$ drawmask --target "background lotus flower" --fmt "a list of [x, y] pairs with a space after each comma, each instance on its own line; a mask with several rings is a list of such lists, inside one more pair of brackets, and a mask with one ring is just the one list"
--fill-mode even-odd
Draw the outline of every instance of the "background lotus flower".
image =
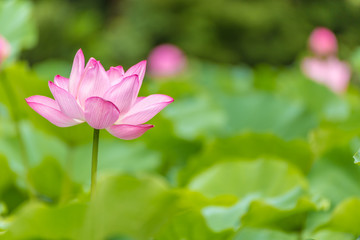
[[4, 37], [0, 36], [0, 64], [10, 55], [11, 49], [10, 45], [6, 39]]
[[336, 36], [329, 29], [322, 27], [314, 29], [309, 38], [309, 44], [311, 49], [315, 55], [315, 57], [307, 58], [304, 59], [301, 66], [303, 73], [311, 79], [319, 83], [323, 84], [327, 86], [333, 91], [337, 93], [341, 93], [346, 90], [350, 80], [351, 76], [351, 70], [347, 63], [341, 61], [336, 57], [337, 47], [337, 43]]
[[341, 61], [335, 57], [332, 57], [325, 59], [309, 58], [305, 58], [302, 64], [302, 69], [305, 74], [310, 78], [318, 82], [326, 85], [335, 92], [340, 93], [344, 92], [348, 85], [351, 75], [351, 71], [347, 63]]
[[319, 28], [314, 29], [310, 36], [309, 41], [309, 46], [310, 48], [316, 55], [323, 56], [335, 54], [337, 51], [337, 40], [335, 34], [330, 30], [326, 28], [322, 27], [317, 27]]
[[156, 77], [169, 77], [174, 76], [178, 74], [183, 71], [186, 65], [186, 58], [184, 54], [177, 46], [170, 44], [164, 44], [158, 46], [153, 49], [149, 56], [149, 69], [151, 74]]
[[100, 62], [91, 57], [85, 67], [84, 55], [80, 48], [75, 57], [69, 79], [58, 75], [55, 77], [54, 82], [49, 81], [49, 87], [55, 99], [56, 100], [43, 96], [33, 96], [25, 99], [31, 108], [55, 125], [61, 127], [67, 127], [86, 122], [95, 129], [105, 129], [113, 135], [119, 138], [127, 140], [133, 139], [138, 137], [148, 130], [154, 125], [144, 124], [170, 103], [174, 100], [168, 96], [160, 94], [156, 94], [145, 97], [138, 97], [139, 90], [141, 86], [145, 73], [146, 65], [146, 61], [142, 61], [132, 67], [125, 72], [122, 66], [112, 67], [106, 72]]

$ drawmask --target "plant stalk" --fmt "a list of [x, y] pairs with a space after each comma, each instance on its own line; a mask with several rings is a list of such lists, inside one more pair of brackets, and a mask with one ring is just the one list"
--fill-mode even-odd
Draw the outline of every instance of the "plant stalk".
[[92, 158], [91, 177], [91, 195], [93, 195], [95, 190], [97, 173], [98, 155], [98, 150], [99, 138], [100, 130], [98, 129], [94, 129], [93, 140]]

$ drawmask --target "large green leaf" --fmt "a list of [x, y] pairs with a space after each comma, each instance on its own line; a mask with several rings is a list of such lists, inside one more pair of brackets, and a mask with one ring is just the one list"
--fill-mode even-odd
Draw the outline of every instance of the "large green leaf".
[[238, 231], [238, 232], [233, 239], [234, 240], [298, 240], [299, 238], [297, 234], [291, 234], [275, 230], [268, 229], [252, 228], [244, 228]]
[[308, 193], [298, 188], [297, 188], [281, 196], [274, 198], [254, 201], [249, 207], [248, 211], [242, 218], [242, 223], [244, 226], [261, 227], [271, 227], [288, 231], [296, 231], [302, 228], [305, 223], [306, 218], [309, 212], [316, 211], [318, 208], [318, 204], [312, 200]]
[[31, 202], [24, 205], [16, 214], [7, 231], [4, 235], [0, 235], [0, 239], [4, 239], [9, 240], [14, 239], [79, 239], [79, 233], [82, 228], [87, 207], [87, 204], [81, 203], [74, 203], [64, 206], [50, 207], [37, 202]]
[[310, 172], [308, 177], [310, 184], [310, 191], [315, 195], [326, 198], [328, 203], [325, 203], [325, 208], [329, 211], [321, 212], [317, 212], [309, 215], [307, 223], [305, 228], [307, 232], [312, 232], [320, 226], [328, 222], [331, 217], [331, 211], [343, 201], [354, 196], [360, 197], [360, 187], [358, 183], [360, 180], [360, 169], [352, 163], [351, 158], [352, 153], [348, 146], [339, 148], [334, 148], [326, 153], [326, 154], [316, 161], [313, 168]]
[[234, 205], [229, 207], [223, 206], [207, 206], [202, 209], [202, 213], [204, 216], [208, 225], [213, 231], [218, 232], [229, 229], [236, 230], [240, 227], [241, 221], [241, 217], [247, 212], [250, 205], [255, 200], [260, 198], [258, 193], [248, 195], [239, 201]]
[[307, 183], [300, 171], [292, 166], [283, 161], [267, 160], [259, 159], [261, 160], [245, 161], [233, 161], [220, 163], [211, 167], [198, 175], [188, 184], [188, 188], [194, 191], [198, 191], [208, 197], [213, 197], [230, 194], [242, 198], [253, 193], [258, 193], [263, 197], [272, 197], [281, 195], [298, 186], [306, 188]]
[[80, 192], [81, 187], [73, 183], [69, 178], [69, 177], [62, 167], [56, 159], [47, 157], [36, 167], [32, 168], [28, 171], [28, 177], [30, 184], [34, 187], [35, 193], [39, 199], [48, 202], [52, 203], [56, 202], [60, 200], [67, 200], [72, 198]]
[[226, 134], [231, 135], [242, 132], [250, 131], [260, 133], [273, 133], [283, 138], [288, 140], [296, 138], [305, 138], [311, 130], [317, 126], [318, 122], [315, 115], [302, 104], [288, 99], [263, 92], [254, 92], [235, 97], [225, 96], [219, 99], [218, 99], [226, 113], [227, 118], [225, 132]]
[[354, 235], [360, 236], [360, 220], [358, 216], [360, 215], [360, 198], [350, 198], [345, 200], [340, 204], [336, 207], [329, 221], [323, 225], [317, 229], [325, 229], [354, 234]]
[[169, 191], [166, 185], [162, 180], [152, 177], [140, 177], [136, 178], [128, 175], [120, 175], [104, 177], [97, 186], [97, 190], [92, 200], [83, 233], [82, 239], [104, 239], [115, 236], [125, 236], [132, 237], [136, 239], [148, 239], [156, 233], [159, 229], [176, 210], [175, 204], [177, 199], [177, 195]]
[[310, 184], [311, 191], [327, 198], [331, 201], [331, 205], [335, 206], [345, 199], [349, 197], [357, 196], [360, 197], [360, 168], [354, 165], [352, 161], [352, 153], [349, 148], [335, 148], [315, 162], [314, 166], [310, 172], [308, 177]]
[[165, 225], [163, 227], [154, 239], [161, 240], [172, 240], [176, 239], [189, 240], [221, 240], [228, 239], [232, 234], [233, 236], [233, 231], [229, 230], [220, 232], [214, 232], [208, 227], [199, 211], [186, 211], [175, 216]]
[[236, 204], [230, 207], [218, 206], [207, 206], [202, 209], [202, 212], [210, 228], [217, 232], [227, 229], [238, 229], [242, 226], [261, 227], [271, 227], [280, 228], [288, 231], [300, 229], [305, 221], [307, 213], [317, 209], [316, 204], [312, 201], [304, 190], [298, 187], [280, 196], [268, 198], [270, 197], [261, 198], [259, 193], [250, 194], [243, 198]]
[[310, 143], [313, 150], [315, 154], [319, 157], [325, 154], [329, 151], [331, 151], [335, 148], [351, 148], [351, 151], [357, 151], [359, 144], [359, 138], [357, 137], [360, 133], [360, 128], [358, 127], [354, 128], [348, 125], [344, 128], [331, 124], [324, 125], [313, 131], [311, 135], [311, 139]]
[[240, 157], [248, 159], [264, 158], [279, 159], [286, 161], [296, 166], [304, 172], [308, 172], [312, 165], [314, 158], [310, 148], [309, 144], [302, 140], [296, 140], [286, 141], [272, 134], [265, 134], [248, 133], [240, 135], [226, 138], [219, 138], [207, 144], [201, 153], [191, 158], [191, 160], [180, 172], [180, 184], [186, 183], [196, 174], [200, 171], [216, 163], [228, 160], [234, 157]]
[[357, 238], [353, 235], [348, 233], [338, 232], [330, 230], [322, 230], [315, 233], [308, 237], [304, 238], [304, 240], [344, 240], [354, 240]]

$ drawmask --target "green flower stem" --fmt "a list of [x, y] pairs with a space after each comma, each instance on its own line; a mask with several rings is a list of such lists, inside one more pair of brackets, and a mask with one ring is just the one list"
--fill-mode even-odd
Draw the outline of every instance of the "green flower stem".
[[93, 142], [92, 159], [91, 178], [91, 195], [93, 195], [95, 190], [96, 180], [97, 172], [98, 154], [98, 150], [99, 138], [100, 130], [98, 129], [94, 129]]

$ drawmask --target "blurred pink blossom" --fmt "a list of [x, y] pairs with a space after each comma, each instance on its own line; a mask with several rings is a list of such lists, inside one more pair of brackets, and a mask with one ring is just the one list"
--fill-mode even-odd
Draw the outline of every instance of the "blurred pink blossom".
[[170, 44], [163, 44], [158, 46], [153, 49], [149, 56], [149, 73], [155, 77], [169, 77], [174, 76], [178, 74], [183, 71], [186, 65], [186, 58], [183, 52], [179, 48], [174, 45]]
[[324, 27], [319, 27], [315, 29], [314, 29], [310, 36], [309, 41], [309, 45], [314, 54], [321, 56], [325, 56], [335, 54], [337, 51], [337, 40], [335, 34], [330, 30]]
[[330, 57], [325, 59], [311, 58], [305, 58], [302, 63], [302, 69], [305, 74], [310, 78], [314, 80], [319, 83], [323, 84], [327, 86], [335, 92], [340, 93], [344, 92], [347, 88], [351, 75], [351, 71], [347, 63], [341, 61], [335, 57]]
[[26, 100], [30, 107], [53, 124], [60, 127], [67, 127], [86, 122], [92, 127], [96, 129], [106, 129], [108, 132], [116, 137], [127, 140], [133, 139], [139, 137], [154, 126], [152, 125], [144, 124], [174, 100], [167, 95], [155, 94], [145, 97], [137, 97], [145, 74], [146, 65], [146, 61], [142, 61], [125, 71], [122, 66], [112, 67], [106, 72], [100, 62], [91, 57], [85, 67], [85, 62], [82, 50], [80, 49], [75, 56], [71, 72], [69, 79], [58, 75], [55, 77], [54, 82], [49, 81], [49, 87], [55, 99], [37, 95], [29, 97]]
[[9, 43], [8, 42], [4, 37], [0, 36], [0, 65], [10, 54], [11, 48]]

